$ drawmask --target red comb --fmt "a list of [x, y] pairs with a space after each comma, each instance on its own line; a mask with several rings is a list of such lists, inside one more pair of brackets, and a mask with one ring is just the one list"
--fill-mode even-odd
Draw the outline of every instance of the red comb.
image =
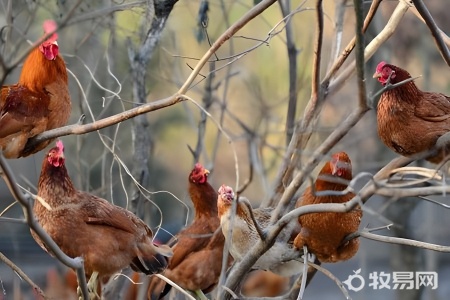
[[64, 152], [64, 146], [62, 141], [60, 140], [59, 139], [56, 143], [56, 147], [61, 151], [59, 152]]
[[[44, 34], [49, 34], [47, 33], [54, 32], [57, 28], [57, 23], [53, 20], [45, 20], [43, 24]], [[46, 41], [47, 42], [53, 43], [54, 42], [58, 39], [58, 36], [56, 32], [50, 36]]]
[[228, 186], [227, 186], [224, 184], [222, 184], [218, 191], [219, 194], [228, 194], [226, 193], [234, 194], [234, 192], [232, 188]]
[[377, 65], [376, 70], [376, 72], [381, 72], [381, 71], [384, 66], [385, 64], [386, 66], [386, 62], [382, 61]]
[[343, 161], [348, 161], [350, 160], [348, 154], [345, 152], [337, 152], [339, 153], [334, 153], [332, 156], [332, 158]]

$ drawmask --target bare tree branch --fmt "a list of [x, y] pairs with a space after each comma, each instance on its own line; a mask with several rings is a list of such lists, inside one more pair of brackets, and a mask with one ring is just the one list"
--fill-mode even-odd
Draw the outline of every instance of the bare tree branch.
[[[366, 46], [364, 54], [364, 60], [366, 61], [372, 57], [377, 49], [387, 41], [392, 35], [399, 24], [404, 15], [411, 6], [405, 1], [400, 1], [391, 16], [388, 22], [381, 32]], [[344, 83], [352, 76], [355, 71], [355, 62], [353, 62], [344, 70], [343, 70], [339, 76], [329, 84], [328, 94], [332, 94], [336, 91], [341, 88]]]
[[363, 11], [362, 2], [358, 0], [354, 0], [354, 7], [356, 19], [356, 24], [355, 33], [356, 39], [355, 58], [357, 78], [358, 82], [359, 103], [360, 108], [367, 107], [367, 101], [365, 80], [364, 67], [364, 47], [363, 24]]
[[[147, 33], [140, 45], [138, 49], [134, 49], [129, 39], [128, 51], [133, 81], [133, 106], [137, 108], [146, 102], [147, 98], [146, 86], [147, 74], [147, 66], [156, 46], [160, 39], [167, 20], [175, 4], [179, 0], [148, 0], [146, 16], [143, 27], [149, 26]], [[132, 171], [132, 176], [138, 180], [140, 186], [148, 187], [149, 181], [149, 167], [148, 163], [152, 147], [152, 141], [149, 129], [149, 123], [146, 115], [140, 114], [134, 117], [132, 121], [133, 150], [134, 163]], [[133, 183], [132, 190], [132, 195], [130, 201], [130, 209], [133, 213], [137, 213], [137, 208], [140, 202], [141, 196], [140, 190], [138, 186]]]
[[450, 246], [445, 246], [436, 244], [428, 243], [410, 239], [386, 236], [374, 234], [366, 230], [356, 232], [348, 236], [346, 239], [351, 239], [359, 237], [363, 237], [372, 240], [379, 241], [385, 243], [390, 243], [394, 244], [405, 245], [419, 248], [440, 252], [450, 253]]
[[[438, 27], [438, 31], [447, 47], [450, 47], [450, 37], [443, 31], [439, 28]], [[425, 21], [424, 19], [415, 7], [413, 7], [412, 9], [411, 7], [411, 12], [420, 20], [425, 23]], [[406, 0], [400, 0], [403, 1], [408, 1]]]
[[0, 261], [2, 261], [8, 266], [22, 278], [26, 282], [41, 296], [45, 299], [47, 299], [46, 295], [45, 294], [40, 287], [35, 284], [21, 269], [10, 260], [2, 253], [0, 251]]
[[260, 14], [274, 3], [275, 3], [275, 0], [264, 0], [259, 3], [253, 7], [232, 25], [218, 38], [199, 61], [190, 75], [178, 92], [180, 94], [185, 94], [188, 90], [194, 80], [200, 72], [200, 71], [212, 55], [220, 48], [222, 44], [228, 40], [251, 20]]
[[425, 5], [422, 0], [412, 0], [417, 10], [420, 14], [424, 20], [430, 31], [434, 39], [438, 49], [448, 66], [450, 66], [450, 52], [447, 46], [442, 37], [441, 31], [434, 21], [432, 16]]
[[183, 96], [175, 94], [164, 99], [154, 101], [134, 108], [115, 115], [98, 120], [88, 124], [82, 125], [75, 124], [47, 131], [36, 136], [29, 140], [26, 147], [31, 147], [43, 141], [73, 134], [78, 135], [99, 130], [106, 127], [128, 120], [138, 115], [161, 109], [166, 107], [171, 106], [188, 99]]
[[286, 144], [288, 144], [292, 137], [293, 132], [296, 113], [297, 101], [297, 59], [298, 51], [294, 42], [293, 29], [291, 18], [287, 16], [289, 16], [291, 9], [291, 0], [280, 0], [279, 3], [283, 17], [285, 20], [285, 27], [287, 47], [288, 58], [289, 76], [289, 87], [288, 108], [286, 118]]
[[[335, 62], [325, 76], [321, 83], [327, 87], [332, 77], [334, 77], [336, 73], [341, 67], [353, 50], [355, 46], [356, 40], [356, 35], [349, 43]], [[364, 21], [363, 32], [365, 33], [370, 24], [374, 17], [382, 0], [373, 0], [368, 13]]]
[[[313, 119], [313, 114], [320, 113], [319, 109], [316, 110], [310, 109], [318, 104], [308, 104], [307, 108], [305, 109], [304, 118], [294, 133], [295, 133], [287, 150], [274, 182], [275, 186], [273, 194], [262, 203], [262, 206], [273, 206], [280, 198], [284, 192], [286, 186], [290, 183], [290, 178], [297, 167], [300, 156], [297, 149], [303, 149], [305, 145], [300, 138], [306, 129], [305, 125]], [[325, 79], [321, 82], [322, 98], [318, 105], [323, 104], [323, 100], [325, 100], [329, 93], [329, 81], [333, 73], [339, 69], [353, 49], [356, 38], [349, 43], [349, 44], [325, 77]], [[375, 0], [372, 4], [371, 8], [365, 20], [363, 31], [365, 31], [370, 23], [381, 1]], [[312, 132], [312, 131], [306, 133], [307, 141]], [[316, 101], [312, 94], [310, 101]], [[314, 167], [320, 161], [316, 161], [313, 165]]]

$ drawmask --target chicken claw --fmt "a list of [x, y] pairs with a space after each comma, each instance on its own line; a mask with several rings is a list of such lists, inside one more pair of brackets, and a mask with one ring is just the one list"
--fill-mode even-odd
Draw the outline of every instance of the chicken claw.
[[[101, 299], [97, 292], [98, 278], [98, 272], [93, 272], [87, 284], [87, 286], [89, 294], [89, 300], [92, 300]], [[79, 298], [79, 300], [83, 300], [83, 296], [80, 287], [78, 286], [77, 290], [77, 294]]]

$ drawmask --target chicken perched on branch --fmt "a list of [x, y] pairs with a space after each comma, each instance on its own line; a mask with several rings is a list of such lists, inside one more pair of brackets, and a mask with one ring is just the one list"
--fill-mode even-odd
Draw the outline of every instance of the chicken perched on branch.
[[278, 275], [269, 271], [257, 270], [251, 272], [245, 280], [242, 287], [242, 294], [248, 297], [273, 297], [280, 296], [288, 290], [289, 286], [289, 278]]
[[[359, 246], [359, 239], [353, 239], [347, 242], [343, 242], [346, 236], [358, 230], [359, 225], [362, 217], [362, 210], [358, 207], [346, 213], [324, 212], [326, 213], [313, 213], [302, 215], [298, 219], [301, 226], [301, 230], [294, 241], [294, 246], [300, 250], [306, 245], [309, 251], [316, 255], [317, 259], [321, 262], [326, 263], [332, 263], [349, 259], [356, 254]], [[344, 195], [326, 195], [327, 191], [333, 192], [346, 190], [347, 186], [346, 181], [352, 180], [352, 169], [351, 160], [345, 152], [341, 152], [332, 155], [331, 160], [324, 165], [319, 174], [313, 186], [309, 186], [298, 200], [296, 206], [297, 207], [313, 204], [326, 203], [344, 203], [350, 200], [354, 197], [354, 193], [348, 193]], [[316, 195], [320, 192], [325, 195]]]
[[[95, 294], [97, 283], [97, 278], [101, 279], [114, 274], [128, 266], [135, 270], [149, 275], [163, 271], [167, 265], [167, 257], [172, 255], [172, 250], [166, 246], [156, 246], [152, 240], [152, 231], [144, 222], [126, 209], [116, 206], [103, 199], [82, 191], [77, 190], [72, 183], [65, 166], [64, 147], [62, 142], [58, 141], [55, 147], [50, 150], [44, 159], [38, 185], [38, 196], [33, 210], [38, 222], [65, 254], [72, 258], [83, 257], [86, 273], [89, 277], [89, 290]], [[31, 231], [33, 237], [44, 250], [48, 251], [47, 247], [40, 239], [34, 231]]]
[[[220, 222], [217, 213], [217, 193], [208, 182], [209, 171], [203, 167], [200, 163], [197, 163], [189, 175], [189, 194], [194, 206], [195, 212], [194, 220], [190, 225], [179, 233], [174, 239], [175, 244], [173, 247], [174, 255], [170, 258], [168, 268], [163, 274], [168, 278], [176, 283], [183, 288], [189, 290], [194, 291], [201, 290], [205, 293], [210, 292], [216, 285], [220, 276], [224, 241], [223, 233], [219, 230]], [[158, 299], [168, 293], [171, 287], [160, 279], [153, 277], [149, 287], [149, 297], [152, 299]]]
[[[409, 156], [435, 149], [440, 151], [427, 158], [428, 161], [435, 163], [442, 161], [446, 154], [450, 154], [449, 137], [447, 134], [450, 130], [450, 98], [444, 94], [431, 92], [425, 92], [420, 90], [412, 80], [394, 88], [384, 91], [378, 103], [377, 110], [378, 134], [385, 145], [397, 153], [405, 156]], [[410, 74], [406, 71], [396, 66], [384, 62], [380, 62], [377, 67], [374, 76], [384, 86], [388, 84], [395, 84], [411, 78]]]
[[[252, 209], [251, 205], [248, 199], [241, 197], [236, 200], [233, 188], [223, 185], [219, 188], [218, 203], [218, 211], [223, 233], [226, 239], [231, 238], [230, 245], [230, 253], [233, 258], [239, 262], [265, 234], [266, 229], [270, 223], [272, 208], [262, 208]], [[257, 269], [265, 270], [269, 270], [282, 276], [290, 276], [302, 273], [304, 264], [297, 260], [301, 257], [289, 242], [293, 232], [298, 229], [298, 225], [295, 220], [287, 225], [280, 233], [275, 242], [256, 262], [253, 267]], [[237, 200], [236, 216], [232, 215], [232, 204]]]
[[[50, 140], [42, 142], [33, 147], [26, 147], [28, 140], [39, 133], [66, 125], [70, 116], [71, 108], [71, 102], [68, 87], [68, 77], [64, 60], [60, 57], [57, 41], [58, 36], [55, 32], [47, 40], [43, 41], [29, 54], [24, 63], [18, 83], [10, 86], [2, 86], [0, 104], [0, 148], [6, 158], [16, 158], [28, 156], [41, 150], [49, 144]], [[53, 20], [46, 20], [43, 25], [45, 34], [55, 31], [57, 26]]]

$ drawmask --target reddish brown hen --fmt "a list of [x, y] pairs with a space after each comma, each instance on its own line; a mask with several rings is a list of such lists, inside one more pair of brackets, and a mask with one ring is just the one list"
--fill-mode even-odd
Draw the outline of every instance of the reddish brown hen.
[[[445, 154], [450, 154], [450, 148], [448, 145], [448, 138], [438, 141], [439, 138], [450, 131], [450, 98], [444, 94], [431, 92], [426, 92], [422, 91], [415, 85], [414, 81], [410, 81], [392, 89], [384, 91], [378, 103], [377, 110], [378, 134], [385, 145], [397, 153], [405, 156], [409, 156], [423, 152], [433, 150], [435, 147], [440, 149], [439, 153], [427, 158], [428, 162], [439, 163], [445, 156]], [[395, 84], [411, 78], [410, 74], [406, 71], [396, 66], [384, 62], [380, 62], [377, 67], [374, 76], [384, 87], [388, 82]]]
[[[347, 213], [316, 213], [306, 214], [299, 217], [299, 222], [301, 226], [301, 230], [294, 241], [294, 246], [301, 250], [305, 244], [309, 251], [316, 255], [317, 259], [323, 263], [332, 263], [349, 259], [356, 254], [359, 246], [359, 241], [357, 238], [343, 244], [344, 238], [351, 233], [357, 231], [362, 217], [362, 211], [359, 206]], [[352, 169], [351, 160], [345, 152], [341, 152], [332, 155], [331, 160], [324, 165], [319, 174], [315, 182], [314, 186], [309, 186], [297, 202], [296, 207], [312, 204], [327, 203], [345, 203], [354, 197], [354, 193], [348, 193], [344, 195], [328, 195], [318, 196], [315, 192], [336, 191], [344, 191], [347, 187], [347, 183], [338, 182], [338, 179], [348, 181], [352, 179]]]
[[[172, 255], [171, 249], [166, 246], [157, 247], [152, 240], [152, 231], [144, 222], [126, 209], [114, 205], [105, 200], [88, 193], [78, 190], [74, 187], [65, 167], [64, 147], [62, 142], [58, 141], [56, 147], [52, 148], [44, 159], [38, 185], [38, 199], [34, 205], [34, 213], [39, 223], [65, 254], [72, 258], [83, 257], [87, 276], [91, 276], [89, 290], [95, 294], [97, 275], [99, 279], [112, 275], [129, 265], [133, 270], [148, 274], [162, 272], [167, 265], [166, 257]], [[33, 237], [44, 250], [49, 250], [32, 230]], [[40, 201], [45, 201], [49, 207], [44, 206]]]
[[[189, 194], [194, 206], [195, 214], [192, 224], [183, 230], [175, 237], [173, 249], [174, 254], [169, 260], [169, 266], [163, 274], [183, 288], [192, 291], [201, 290], [206, 293], [212, 290], [217, 283], [221, 268], [224, 239], [220, 230], [216, 230], [220, 227], [220, 221], [217, 215], [217, 194], [208, 181], [209, 171], [204, 168], [200, 163], [197, 163], [189, 176]], [[152, 278], [149, 289], [149, 297], [152, 299], [158, 299], [168, 293], [171, 287], [159, 278]]]
[[[218, 201], [218, 211], [220, 218], [223, 233], [226, 239], [231, 238], [230, 245], [230, 255], [237, 261], [241, 260], [264, 235], [263, 231], [269, 226], [273, 208], [260, 208], [252, 209], [251, 205], [248, 199], [244, 197], [240, 197], [236, 200], [233, 189], [228, 186], [222, 185], [219, 190]], [[297, 230], [298, 225], [296, 221], [293, 221], [284, 228], [280, 233], [275, 242], [255, 263], [253, 267], [256, 269], [269, 270], [281, 276], [290, 276], [302, 273], [304, 265], [296, 259], [301, 258], [296, 249], [289, 243], [293, 231]], [[237, 201], [236, 214], [233, 219], [232, 212], [233, 201]]]
[[256, 270], [249, 273], [243, 284], [242, 289], [242, 294], [248, 297], [273, 297], [280, 296], [288, 290], [289, 284], [289, 278], [278, 275], [269, 271]]
[[[27, 143], [30, 138], [44, 131], [67, 125], [71, 110], [71, 102], [68, 87], [68, 77], [64, 60], [60, 57], [57, 41], [58, 35], [55, 33], [44, 41], [29, 54], [24, 63], [18, 83], [10, 86], [2, 86], [0, 104], [0, 148], [6, 158], [16, 158], [28, 156], [41, 150], [49, 144], [50, 140], [42, 142], [33, 147], [26, 147]], [[56, 29], [55, 21], [47, 20], [43, 25], [45, 34], [52, 32]]]

